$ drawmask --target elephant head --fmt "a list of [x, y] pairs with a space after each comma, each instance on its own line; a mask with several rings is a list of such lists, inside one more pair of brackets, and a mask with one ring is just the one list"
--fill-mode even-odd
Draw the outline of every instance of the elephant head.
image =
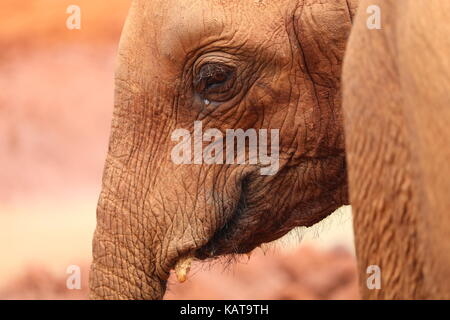
[[[110, 141], [97, 213], [97, 224], [93, 244], [93, 260], [90, 277], [91, 297], [115, 299], [157, 299], [163, 296], [170, 270], [187, 257], [206, 259], [228, 254], [247, 253], [261, 244], [279, 238], [296, 226], [311, 226], [348, 202], [340, 89], [341, 64], [353, 13], [345, 0], [321, 1], [315, 0], [249, 1], [211, 0], [187, 1], [165, 0], [156, 1], [135, 0], [132, 4], [121, 38], [115, 84], [115, 104]], [[231, 139], [234, 148], [226, 148], [221, 137], [240, 131]], [[256, 132], [259, 150], [252, 156], [251, 133]], [[205, 158], [205, 152], [215, 149], [212, 163]], [[237, 159], [239, 149], [246, 151], [243, 159]], [[267, 146], [265, 157], [259, 152]]]

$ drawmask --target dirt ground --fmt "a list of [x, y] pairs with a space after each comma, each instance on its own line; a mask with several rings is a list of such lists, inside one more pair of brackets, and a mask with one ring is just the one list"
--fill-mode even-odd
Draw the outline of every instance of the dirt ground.
[[[68, 30], [65, 24], [67, 7], [73, 1], [31, 0], [24, 2], [5, 0], [1, 4], [0, 53], [0, 213], [0, 299], [86, 299], [92, 234], [95, 227], [95, 208], [107, 146], [113, 102], [114, 61], [119, 37], [129, 1], [84, 0], [76, 1], [82, 11], [82, 30]], [[350, 245], [343, 245], [332, 237], [325, 245], [319, 245], [314, 241], [308, 241], [303, 245], [290, 245], [279, 250], [257, 249], [249, 260], [245, 255], [235, 263], [224, 260], [194, 265], [190, 279], [185, 284], [178, 284], [171, 276], [165, 299], [358, 299], [354, 256]], [[82, 290], [68, 290], [66, 268], [73, 264], [80, 266], [82, 271]], [[325, 232], [334, 231], [334, 226], [326, 228]]]

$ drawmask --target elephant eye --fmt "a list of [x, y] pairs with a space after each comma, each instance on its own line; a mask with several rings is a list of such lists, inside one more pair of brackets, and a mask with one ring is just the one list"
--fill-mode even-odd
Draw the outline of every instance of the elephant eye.
[[215, 101], [224, 101], [230, 98], [228, 93], [233, 86], [235, 77], [235, 69], [231, 67], [221, 64], [207, 63], [201, 67], [194, 79], [194, 87], [196, 92], [200, 94], [203, 98]]

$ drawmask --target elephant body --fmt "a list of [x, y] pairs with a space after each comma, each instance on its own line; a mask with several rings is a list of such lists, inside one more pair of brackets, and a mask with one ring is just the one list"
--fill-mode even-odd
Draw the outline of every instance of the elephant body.
[[[343, 71], [343, 104], [350, 196], [353, 212], [356, 250], [362, 294], [366, 298], [403, 299], [450, 298], [450, 198], [448, 194], [450, 187], [450, 57], [449, 2], [436, 0], [424, 1], [404, 1], [361, 1], [347, 49]], [[381, 289], [370, 290], [364, 280], [368, 278], [367, 269], [370, 265], [378, 265], [381, 271]], [[382, 25], [380, 30], [366, 28], [368, 15], [365, 9], [374, 4], [380, 8]]]

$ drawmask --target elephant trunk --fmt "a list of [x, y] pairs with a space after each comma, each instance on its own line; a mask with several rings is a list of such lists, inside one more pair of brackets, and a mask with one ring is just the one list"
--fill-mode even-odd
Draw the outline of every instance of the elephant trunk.
[[162, 276], [157, 274], [155, 259], [156, 254], [143, 246], [143, 239], [138, 238], [141, 233], [131, 232], [135, 227], [132, 216], [128, 210], [122, 206], [117, 206], [115, 201], [108, 200], [107, 196], [102, 192], [97, 211], [97, 225], [93, 242], [93, 261], [90, 272], [90, 299], [161, 299], [165, 291], [165, 281]]
[[93, 241], [93, 262], [91, 266], [90, 281], [90, 298], [95, 299], [161, 299], [164, 295], [167, 279], [172, 268], [178, 257], [176, 251], [167, 252], [171, 237], [168, 231], [169, 225], [160, 220], [165, 218], [164, 211], [155, 200], [153, 194], [159, 194], [149, 190], [153, 187], [150, 176], [157, 176], [157, 170], [149, 170], [156, 166], [151, 160], [148, 152], [127, 152], [130, 156], [124, 157], [120, 156], [119, 147], [125, 145], [122, 139], [123, 135], [118, 129], [113, 128], [109, 151], [103, 176], [103, 185], [97, 208], [97, 224]]

